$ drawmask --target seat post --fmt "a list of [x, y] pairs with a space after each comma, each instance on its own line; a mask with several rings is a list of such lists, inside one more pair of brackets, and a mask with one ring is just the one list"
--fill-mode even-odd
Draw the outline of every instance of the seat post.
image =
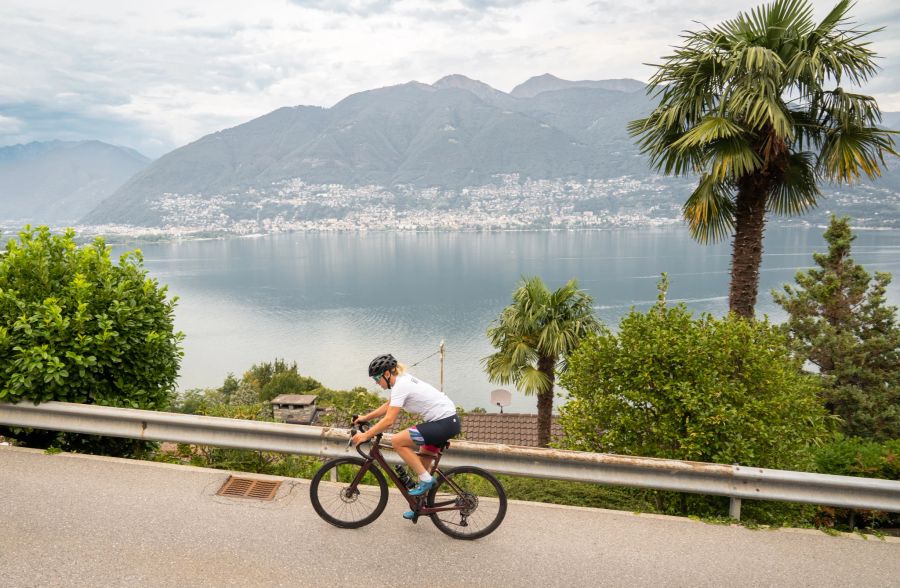
[[433, 453], [429, 451], [420, 450], [418, 454], [420, 458], [425, 457], [429, 458], [431, 461], [431, 465], [427, 469], [429, 474], [433, 474], [437, 467], [443, 452], [443, 448], [439, 448], [437, 452]]

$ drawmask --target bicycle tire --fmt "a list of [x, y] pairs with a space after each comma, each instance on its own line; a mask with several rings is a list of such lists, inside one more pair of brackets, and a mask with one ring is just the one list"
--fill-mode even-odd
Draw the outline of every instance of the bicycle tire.
[[[348, 483], [354, 479], [366, 460], [358, 457], [343, 457], [330, 460], [321, 467], [312, 478], [310, 488], [310, 498], [313, 508], [320, 517], [332, 525], [342, 528], [359, 528], [369, 524], [378, 518], [384, 510], [388, 499], [388, 485], [383, 473], [372, 463], [369, 468], [366, 475], [371, 474], [377, 485], [361, 484], [351, 491]], [[323, 479], [333, 471], [337, 472], [338, 483]]]
[[[505, 492], [499, 481], [491, 474], [480, 468], [472, 466], [462, 466], [445, 471], [439, 476], [437, 485], [428, 493], [426, 505], [432, 507], [454, 501], [460, 509], [433, 513], [429, 515], [432, 521], [439, 530], [456, 539], [472, 540], [486, 536], [498, 528], [505, 516], [507, 508], [507, 500]], [[477, 529], [470, 523], [478, 523]]]

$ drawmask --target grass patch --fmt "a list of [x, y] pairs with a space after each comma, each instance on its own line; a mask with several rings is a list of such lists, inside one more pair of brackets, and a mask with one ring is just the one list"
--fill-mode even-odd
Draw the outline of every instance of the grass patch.
[[526, 501], [636, 512], [654, 513], [658, 511], [648, 497], [646, 491], [629, 488], [606, 486], [588, 483], [497, 475], [509, 499]]

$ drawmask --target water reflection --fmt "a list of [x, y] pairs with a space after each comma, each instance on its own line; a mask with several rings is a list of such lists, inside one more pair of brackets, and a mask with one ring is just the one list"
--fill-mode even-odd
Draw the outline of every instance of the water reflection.
[[[729, 244], [705, 246], [693, 242], [682, 228], [632, 230], [513, 233], [416, 233], [294, 234], [268, 237], [146, 245], [143, 249], [148, 270], [180, 298], [176, 324], [186, 335], [181, 387], [218, 387], [228, 371], [239, 373], [253, 363], [279, 357], [298, 361], [302, 371], [337, 389], [369, 384], [364, 367], [373, 355], [390, 350], [409, 364], [434, 352], [442, 339], [446, 341], [445, 390], [464, 407], [487, 406], [492, 386], [483, 374], [479, 360], [492, 351], [483, 332], [504, 306], [522, 275], [540, 275], [553, 289], [573, 277], [594, 297], [599, 318], [613, 327], [633, 304], [642, 310], [655, 302], [657, 277], [664, 271], [670, 275], [670, 301], [684, 301], [692, 310], [722, 315], [727, 309]], [[758, 311], [780, 321], [784, 313], [771, 301], [770, 290], [792, 280], [795, 273], [812, 265], [812, 252], [825, 250], [821, 229], [771, 228], [767, 229]], [[869, 270], [897, 271], [900, 231], [859, 231], [853, 256]], [[437, 386], [440, 366], [435, 356], [413, 370]], [[510, 411], [534, 411], [534, 399], [515, 393]], [[887, 295], [892, 304], [900, 302], [900, 290], [895, 282]]]

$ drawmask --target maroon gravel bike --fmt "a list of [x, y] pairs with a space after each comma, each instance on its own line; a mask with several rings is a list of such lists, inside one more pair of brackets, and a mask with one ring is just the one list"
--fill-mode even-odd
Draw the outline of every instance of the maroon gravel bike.
[[[383, 456], [381, 450], [391, 446], [381, 444], [382, 433], [355, 448], [361, 457], [352, 456], [336, 458], [325, 463], [312, 478], [310, 489], [311, 502], [318, 515], [331, 524], [341, 528], [357, 528], [370, 524], [380, 516], [386, 507], [388, 495], [387, 475], [407, 501], [414, 515], [411, 522], [416, 523], [420, 516], [428, 516], [439, 530], [454, 538], [471, 540], [486, 536], [498, 528], [506, 515], [507, 499], [503, 487], [493, 475], [477, 467], [463, 466], [443, 471], [438, 467], [440, 459], [449, 442], [435, 455], [425, 455], [434, 459], [430, 469], [437, 483], [423, 496], [410, 496], [407, 486]], [[365, 432], [371, 425], [367, 422], [357, 422], [361, 432]], [[372, 445], [367, 453], [363, 449], [363, 445]], [[357, 433], [356, 429], [351, 429], [351, 436]]]

